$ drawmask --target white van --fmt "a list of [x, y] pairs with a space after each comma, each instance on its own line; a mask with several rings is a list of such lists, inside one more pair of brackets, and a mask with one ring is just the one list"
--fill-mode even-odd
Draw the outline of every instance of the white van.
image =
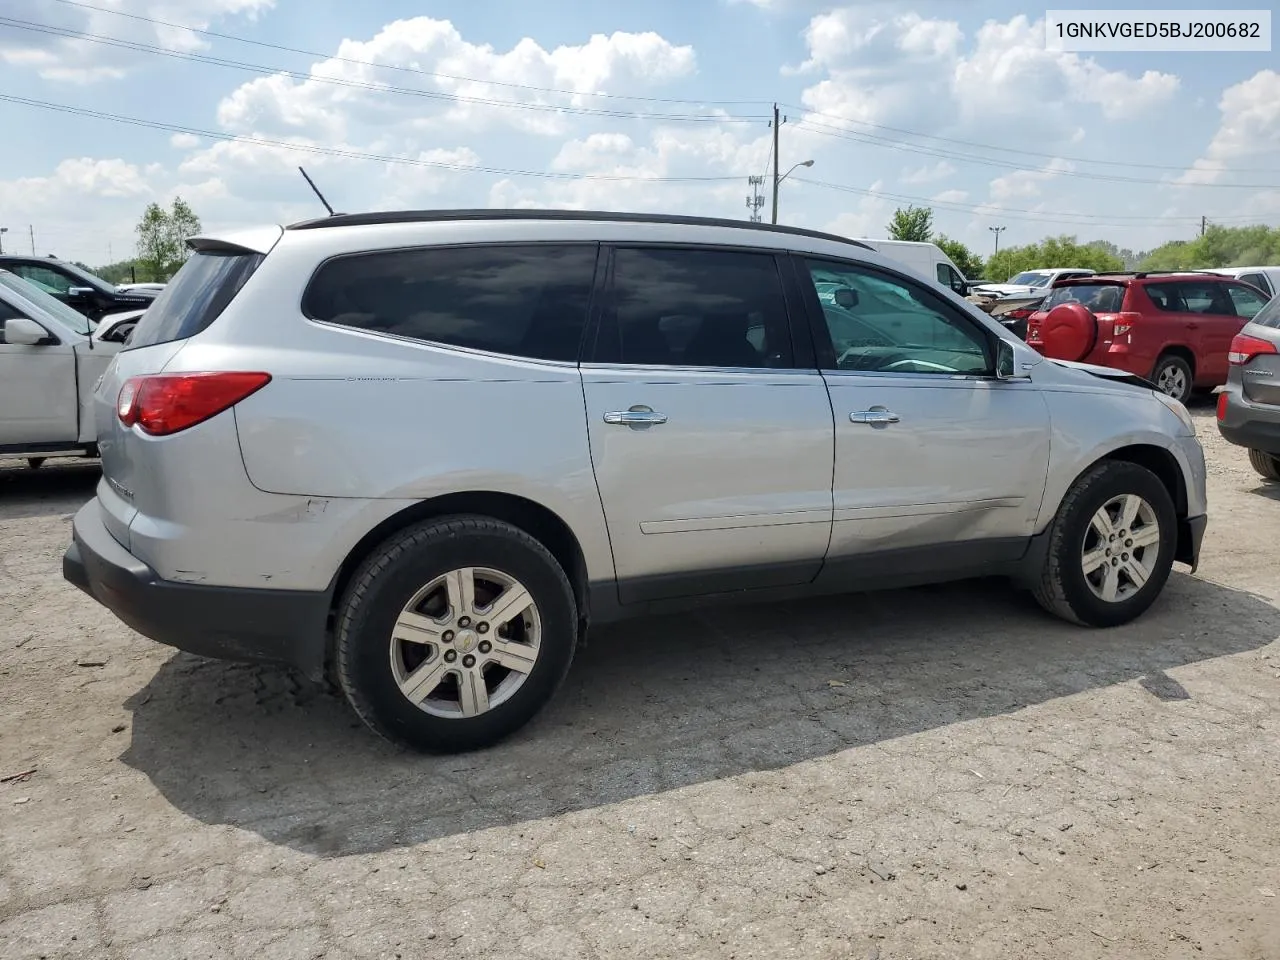
[[867, 245], [878, 252], [908, 267], [925, 278], [935, 281], [951, 289], [961, 296], [968, 294], [969, 282], [942, 249], [932, 242], [921, 242], [857, 238], [857, 242]]

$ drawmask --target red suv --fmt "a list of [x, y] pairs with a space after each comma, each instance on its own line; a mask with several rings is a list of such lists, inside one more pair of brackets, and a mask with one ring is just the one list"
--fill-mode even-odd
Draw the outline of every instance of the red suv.
[[1161, 391], [1185, 403], [1193, 389], [1208, 389], [1226, 383], [1231, 340], [1265, 304], [1268, 298], [1253, 286], [1227, 277], [1198, 273], [1136, 273], [1093, 276], [1057, 282], [1037, 312], [1028, 319], [1026, 342], [1046, 357], [1118, 368], [1152, 381]]

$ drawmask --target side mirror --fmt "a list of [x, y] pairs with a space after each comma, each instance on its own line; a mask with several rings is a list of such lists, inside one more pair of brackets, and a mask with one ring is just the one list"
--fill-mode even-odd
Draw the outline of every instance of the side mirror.
[[4, 342], [11, 345], [40, 346], [58, 343], [43, 327], [29, 319], [20, 317], [7, 320], [4, 325]]
[[1016, 351], [1014, 345], [1001, 337], [996, 343], [996, 355], [995, 374], [997, 379], [1006, 381], [1027, 380], [1028, 376], [1017, 369]]
[[93, 287], [70, 287], [67, 292], [68, 297], [74, 299], [90, 299], [95, 297], [97, 292]]

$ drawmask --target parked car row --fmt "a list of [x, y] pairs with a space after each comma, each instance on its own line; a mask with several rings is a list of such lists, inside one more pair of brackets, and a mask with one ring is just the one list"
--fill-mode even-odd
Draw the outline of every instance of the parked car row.
[[147, 637], [204, 655], [288, 663], [313, 676], [331, 675], [367, 725], [390, 739], [432, 751], [477, 748], [522, 727], [553, 695], [590, 625], [714, 598], [765, 599], [999, 574], [1026, 585], [1046, 609], [1079, 625], [1110, 626], [1137, 618], [1160, 594], [1175, 560], [1195, 567], [1206, 521], [1204, 457], [1185, 407], [1129, 373], [1044, 358], [944, 285], [855, 241], [804, 230], [684, 217], [491, 210], [351, 215], [191, 240], [195, 253], [140, 321], [93, 394], [104, 481], [75, 519], [63, 574]]

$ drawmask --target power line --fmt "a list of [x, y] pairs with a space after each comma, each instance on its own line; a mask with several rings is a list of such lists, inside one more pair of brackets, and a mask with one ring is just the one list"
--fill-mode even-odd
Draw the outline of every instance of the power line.
[[[907, 136], [987, 150], [1075, 163], [1172, 171], [1179, 172], [1185, 171], [1185, 166], [1146, 163], [1140, 162], [1069, 157], [1038, 151], [1034, 151], [924, 133], [864, 120], [856, 120], [793, 105], [781, 105], [804, 115], [801, 122], [808, 122], [808, 116], [817, 116], [847, 124], [854, 124], [901, 134]], [[1227, 173], [1274, 173], [1273, 168], [1215, 167], [1205, 168], [1208, 172]], [[845, 131], [851, 134], [857, 131]]]
[[311, 73], [183, 51], [172, 50], [150, 44], [7, 17], [0, 17], [0, 25], [43, 34], [87, 41], [92, 43], [184, 61], [228, 68], [263, 76], [285, 76], [296, 81], [422, 98], [449, 103], [621, 119], [639, 119], [668, 122], [756, 123], [768, 119], [765, 115], [645, 113], [612, 109], [466, 96], [439, 91], [394, 86], [382, 83], [348, 78], [318, 76]]
[[764, 106], [769, 100], [696, 100], [569, 90], [505, 81], [473, 78], [435, 72], [409, 66], [386, 64], [356, 58], [342, 57], [205, 29], [151, 17], [93, 5], [75, 0], [52, 0], [64, 5], [185, 31], [204, 36], [340, 63], [390, 70], [457, 82], [487, 84], [495, 86], [568, 96], [586, 96], [626, 101], [689, 105], [743, 106]]
[[[1004, 218], [1034, 222], [1039, 221], [1081, 226], [1150, 227], [1199, 222], [1199, 216], [1133, 216], [1102, 214], [1087, 214], [1058, 211], [1040, 211], [1006, 207], [992, 203], [970, 204], [872, 190], [795, 176], [794, 181], [830, 190], [912, 204], [921, 204], [954, 212], [998, 216]], [[1257, 222], [1258, 217], [1242, 216], [1217, 219]]]
[[[812, 121], [804, 120], [798, 125], [824, 136], [914, 153], [925, 156], [958, 161], [1017, 171], [1026, 170], [1025, 165], [1014, 162], [934, 149], [900, 141], [842, 130], [826, 124], [816, 124]], [[1118, 174], [1091, 173], [1061, 169], [1028, 172], [1043, 172], [1059, 176], [1092, 181], [1167, 186], [1190, 186], [1229, 189], [1244, 189], [1267, 190], [1280, 189], [1280, 185], [1270, 184], [1216, 183], [1181, 184], [1168, 180], [1123, 176]]]
[[576, 180], [633, 182], [679, 183], [740, 181], [738, 176], [709, 176], [653, 177], [523, 170], [386, 155], [278, 140], [254, 136], [242, 136], [124, 116], [49, 102], [0, 94], [0, 102], [7, 102], [74, 115], [170, 132], [184, 133], [213, 140], [266, 146], [320, 155], [329, 155], [348, 159], [367, 160], [465, 172], [487, 173], [501, 176], [526, 177], [566, 181]]

